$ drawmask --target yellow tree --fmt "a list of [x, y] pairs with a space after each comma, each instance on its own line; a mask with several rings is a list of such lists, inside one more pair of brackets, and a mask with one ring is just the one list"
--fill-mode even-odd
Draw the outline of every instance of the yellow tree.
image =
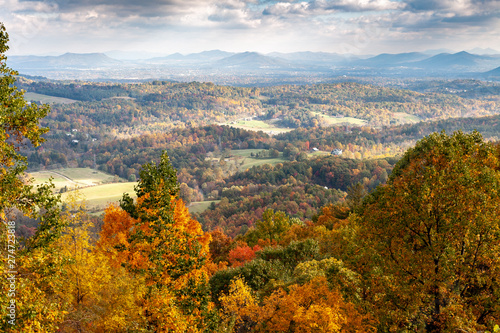
[[136, 190], [137, 202], [133, 201], [128, 195], [124, 195], [120, 208], [112, 207], [107, 208], [99, 243], [100, 247], [119, 265], [126, 267], [129, 271], [144, 277], [148, 288], [144, 298], [145, 312], [151, 329], [159, 331], [175, 331], [182, 327], [187, 327], [188, 331], [197, 331], [212, 326], [213, 307], [209, 299], [207, 263], [209, 256], [210, 235], [203, 232], [199, 223], [191, 217], [182, 200], [177, 198], [178, 190], [176, 174], [164, 152], [158, 165], [144, 164]]
[[221, 296], [222, 316], [227, 322], [235, 323], [237, 328], [244, 326], [254, 332], [301, 332], [305, 333], [320, 332], [324, 333], [343, 332], [374, 332], [375, 330], [369, 317], [360, 315], [350, 303], [345, 302], [339, 292], [330, 290], [325, 277], [317, 277], [302, 285], [292, 285], [288, 292], [283, 289], [277, 290], [263, 300], [261, 307], [254, 298], [250, 289], [239, 277], [233, 280], [230, 285], [229, 294]]
[[91, 230], [93, 226], [91, 222], [87, 220], [82, 206], [76, 206], [74, 200], [69, 205], [69, 209], [60, 217], [68, 222], [60, 239], [51, 246], [64, 262], [58, 276], [58, 287], [54, 289], [64, 305], [65, 317], [59, 328], [66, 332], [122, 332], [131, 329], [141, 331], [147, 325], [141, 310], [140, 301], [146, 290], [143, 279], [134, 276], [122, 267], [113, 267], [105, 253], [95, 248]]

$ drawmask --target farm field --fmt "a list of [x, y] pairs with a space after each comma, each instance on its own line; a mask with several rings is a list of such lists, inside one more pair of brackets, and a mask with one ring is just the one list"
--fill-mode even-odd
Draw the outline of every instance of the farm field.
[[[276, 165], [276, 164], [288, 161], [283, 157], [282, 153], [279, 153], [279, 157], [275, 158], [258, 158], [250, 156], [252, 153], [256, 154], [263, 151], [263, 149], [245, 149], [243, 150], [232, 150], [231, 153], [234, 157], [233, 156], [234, 161], [240, 165], [240, 169], [244, 170], [252, 167], [253, 166], [258, 166], [266, 164]], [[243, 162], [243, 164], [240, 163]]]
[[239, 128], [252, 131], [261, 131], [266, 133], [272, 135], [289, 132], [294, 129], [277, 127], [267, 122], [259, 120], [239, 120], [234, 122], [222, 124], [220, 125], [225, 125], [236, 128]]
[[65, 98], [46, 95], [30, 92], [26, 92], [24, 95], [26, 100], [29, 101], [35, 101], [40, 102], [46, 104], [70, 104], [76, 102], [76, 100]]
[[423, 120], [419, 117], [418, 116], [402, 112], [394, 112], [393, 115], [393, 117], [405, 123], [417, 123]]
[[[125, 182], [124, 180], [96, 170], [88, 168], [67, 168], [58, 170], [43, 171], [30, 173], [30, 176], [34, 178], [33, 184], [36, 185], [48, 182], [51, 176], [55, 187], [55, 191], [59, 193], [62, 188], [66, 187], [69, 191], [63, 193], [61, 199], [64, 203], [70, 195], [75, 194], [74, 189], [78, 190], [77, 197], [80, 199], [76, 202], [85, 202], [87, 209], [95, 213], [102, 213], [107, 206], [111, 203], [118, 203], [124, 193], [128, 193], [134, 198], [136, 197], [134, 189], [136, 182]], [[193, 202], [189, 207], [190, 212], [196, 213], [200, 213], [207, 209], [212, 202], [218, 203], [218, 199], [217, 201]], [[257, 152], [262, 150], [256, 149], [251, 151]], [[251, 152], [247, 152], [246, 153], [249, 157]], [[259, 161], [269, 161], [264, 159]]]
[[[80, 202], [85, 201], [87, 209], [95, 211], [102, 211], [111, 203], [117, 203], [122, 197], [123, 193], [129, 193], [131, 197], [135, 197], [134, 186], [138, 183], [134, 182], [126, 182], [124, 183], [117, 183], [100, 185], [79, 189], [78, 193], [81, 198]], [[61, 197], [62, 201], [66, 200], [72, 191], [63, 193]]]
[[65, 168], [63, 169], [49, 170], [29, 173], [29, 175], [34, 178], [34, 184], [36, 185], [48, 182], [50, 177], [52, 177], [55, 186], [55, 190], [58, 191], [65, 187], [68, 189], [78, 188], [103, 184], [121, 181], [125, 181], [117, 177], [104, 173], [100, 171], [88, 168]]
[[312, 115], [318, 116], [329, 126], [331, 126], [348, 123], [354, 125], [360, 126], [364, 125], [368, 123], [367, 121], [362, 119], [350, 117], [344, 117], [340, 118], [338, 117], [334, 117], [318, 112], [311, 112]]
[[193, 214], [197, 214], [201, 213], [207, 209], [213, 203], [217, 204], [221, 200], [214, 200], [212, 201], [192, 202], [188, 207], [190, 213]]
[[[225, 158], [224, 160], [225, 162], [234, 166], [233, 172], [239, 171], [243, 171], [250, 168], [254, 166], [260, 166], [266, 164], [276, 165], [276, 164], [285, 162], [288, 160], [283, 157], [281, 152], [278, 158], [258, 158], [250, 156], [252, 153], [256, 154], [263, 151], [267, 151], [264, 149], [243, 149], [241, 150], [231, 150], [231, 157]], [[214, 163], [218, 163], [220, 160], [220, 158], [208, 158]]]

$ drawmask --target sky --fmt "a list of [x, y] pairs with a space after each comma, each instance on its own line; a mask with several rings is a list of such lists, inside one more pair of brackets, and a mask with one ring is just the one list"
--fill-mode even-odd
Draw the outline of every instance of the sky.
[[185, 54], [217, 49], [232, 52], [254, 51], [259, 53], [308, 51], [353, 54], [397, 53], [435, 49], [447, 49], [456, 51], [484, 48], [500, 49], [500, 0], [296, 0], [91, 0], [0, 0], [0, 20], [6, 27], [10, 37], [10, 55], [56, 55], [68, 52], [80, 53], [105, 52], [120, 50], [132, 55], [146, 54], [165, 55], [176, 53]]

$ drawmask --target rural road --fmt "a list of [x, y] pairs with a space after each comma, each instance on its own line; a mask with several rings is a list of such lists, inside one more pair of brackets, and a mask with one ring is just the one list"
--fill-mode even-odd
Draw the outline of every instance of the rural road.
[[88, 184], [80, 183], [76, 182], [68, 177], [60, 173], [53, 171], [42, 171], [39, 173], [50, 173], [58, 176], [63, 178], [68, 181], [77, 186], [89, 186]]

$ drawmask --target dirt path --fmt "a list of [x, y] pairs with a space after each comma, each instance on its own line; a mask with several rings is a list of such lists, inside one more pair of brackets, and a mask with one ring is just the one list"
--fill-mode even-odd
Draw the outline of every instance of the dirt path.
[[40, 173], [50, 173], [58, 176], [63, 178], [68, 181], [77, 186], [84, 186], [86, 187], [90, 185], [83, 183], [81, 183], [77, 182], [66, 176], [65, 175], [55, 171], [40, 171]]

